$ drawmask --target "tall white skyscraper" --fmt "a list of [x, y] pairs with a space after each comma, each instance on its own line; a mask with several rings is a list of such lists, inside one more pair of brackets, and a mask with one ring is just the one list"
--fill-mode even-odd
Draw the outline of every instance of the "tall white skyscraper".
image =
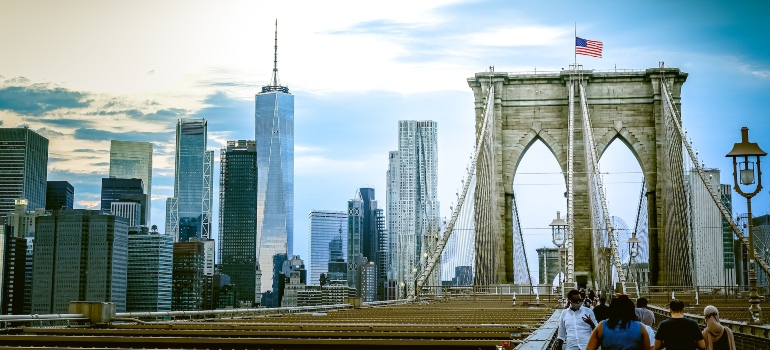
[[[437, 194], [437, 123], [433, 121], [399, 121], [399, 131], [398, 152], [390, 152], [390, 163], [387, 182], [388, 228], [391, 233], [391, 259], [390, 278], [398, 285], [403, 282], [410, 293], [413, 289], [415, 280], [426, 263], [425, 255], [435, 243], [435, 236], [439, 234], [439, 224]], [[432, 286], [438, 282], [439, 269], [434, 269], [431, 279], [427, 284]]]
[[128, 179], [134, 178], [141, 179], [144, 185], [144, 193], [147, 197], [145, 208], [144, 208], [147, 225], [151, 226], [152, 176], [152, 166], [153, 144], [148, 142], [140, 142], [111, 140], [110, 149], [110, 158], [109, 177]]
[[[690, 233], [691, 237], [693, 265], [693, 284], [701, 286], [707, 286], [722, 285], [725, 280], [723, 241], [722, 216], [719, 210], [714, 204], [705, 184], [694, 170], [685, 175], [685, 183], [687, 187], [691, 224]], [[720, 185], [720, 169], [703, 169], [710, 184], [715, 191], [719, 191]]]

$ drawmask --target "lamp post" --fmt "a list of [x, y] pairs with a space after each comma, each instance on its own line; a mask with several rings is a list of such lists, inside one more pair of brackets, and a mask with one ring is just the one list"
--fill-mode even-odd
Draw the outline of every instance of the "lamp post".
[[563, 297], [564, 293], [564, 287], [562, 271], [562, 247], [564, 244], [566, 239], [567, 227], [568, 226], [567, 222], [560, 217], [560, 213], [561, 212], [557, 211], [557, 217], [552, 222], [549, 226], [551, 227], [552, 231], [552, 241], [557, 248], [557, 252], [559, 263], [559, 273], [560, 275], [559, 280], [560, 290], [560, 297]]
[[628, 240], [629, 254], [628, 274], [629, 276], [633, 276], [631, 272], [632, 270], [632, 264], [634, 259], [638, 256], [639, 242], [640, 242], [638, 238], [636, 238], [636, 232], [632, 232], [632, 237]]
[[[755, 265], [755, 258], [752, 223], [751, 198], [760, 192], [762, 188], [761, 177], [760, 157], [768, 155], [767, 153], [761, 150], [757, 144], [748, 141], [748, 128], [743, 126], [741, 130], [742, 136], [742, 141], [735, 144], [733, 148], [726, 156], [733, 159], [734, 190], [747, 199], [747, 219], [749, 246], [749, 258], [750, 306], [749, 310], [750, 314], [750, 323], [754, 324], [758, 324], [762, 321], [760, 302], [757, 290], [757, 279]], [[756, 189], [752, 192], [744, 192], [739, 185], [751, 185], [755, 183], [755, 165], [756, 167]]]

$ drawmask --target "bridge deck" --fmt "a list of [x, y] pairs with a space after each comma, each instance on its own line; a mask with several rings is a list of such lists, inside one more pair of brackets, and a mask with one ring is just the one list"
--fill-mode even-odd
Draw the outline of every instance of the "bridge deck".
[[312, 348], [366, 348], [374, 349], [398, 346], [450, 349], [493, 349], [497, 346], [507, 344], [506, 348], [513, 348], [543, 324], [553, 313], [553, 308], [513, 306], [511, 301], [485, 300], [468, 300], [398, 305], [327, 312], [323, 315], [293, 314], [258, 317], [178, 320], [173, 322], [129, 322], [92, 326], [56, 327], [29, 327], [11, 330], [0, 336], [0, 347], [9, 346], [100, 348], [221, 348], [236, 349], [257, 348], [306, 349], [312, 344]]

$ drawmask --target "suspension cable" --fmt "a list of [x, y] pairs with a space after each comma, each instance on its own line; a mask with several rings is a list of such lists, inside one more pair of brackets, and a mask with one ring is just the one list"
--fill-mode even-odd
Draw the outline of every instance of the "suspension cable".
[[625, 278], [617, 247], [617, 242], [610, 219], [605, 198], [601, 175], [597, 174], [599, 170], [595, 146], [588, 108], [584, 84], [581, 82], [579, 86], [581, 98], [581, 106], [583, 117], [583, 122], [584, 136], [586, 139], [586, 145], [585, 145], [587, 157], [586, 162], [586, 166], [590, 166], [593, 172], [589, 171], [589, 176], [593, 176], [596, 184], [594, 190], [598, 191], [599, 199], [605, 226], [609, 239], [612, 260], [620, 283], [625, 283]]
[[415, 288], [407, 298], [411, 300], [418, 296], [428, 277], [435, 267], [453, 230], [466, 198], [471, 182], [472, 178], [475, 174], [476, 163], [483, 147], [488, 126], [493, 118], [494, 90], [492, 75], [490, 75], [488, 93], [483, 111], [484, 116], [472, 159], [457, 205], [454, 209], [448, 225], [439, 240], [436, 249], [429, 255], [425, 268], [421, 270]]
[[[688, 154], [691, 159], [698, 174], [702, 181], [705, 185], [713, 201], [716, 205], [725, 219], [729, 224], [732, 230], [740, 240], [743, 246], [750, 250], [749, 239], [743, 233], [737, 225], [730, 214], [724, 206], [708, 180], [692, 149], [689, 143], [687, 142], [679, 120], [681, 120], [681, 116], [679, 112], [674, 106], [672, 102], [673, 98], [667, 87], [665, 75], [661, 74], [660, 83], [663, 94], [666, 110], [674, 114], [672, 119], [678, 133], [683, 142]], [[759, 255], [755, 248], [755, 260], [758, 264], [766, 273], [770, 274], [770, 265]]]

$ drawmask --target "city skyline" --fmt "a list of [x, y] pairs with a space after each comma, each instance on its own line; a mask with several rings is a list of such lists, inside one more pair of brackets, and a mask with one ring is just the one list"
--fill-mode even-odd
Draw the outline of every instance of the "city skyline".
[[[192, 3], [178, 26], [191, 31], [175, 40], [169, 40], [180, 32], [155, 24], [145, 32], [131, 33], [132, 26], [113, 17], [122, 10], [152, 18], [173, 12], [175, 6], [163, 3], [156, 11], [146, 11], [146, 4], [87, 6], [84, 2], [65, 9], [51, 3], [51, 13], [66, 13], [77, 19], [97, 13], [115, 24], [98, 33], [88, 30], [89, 19], [63, 30], [54, 44], [33, 29], [12, 39], [13, 27], [25, 22], [56, 25], [60, 20], [21, 4], [2, 5], [17, 16], [1, 25], [11, 53], [0, 67], [3, 83], [0, 89], [0, 128], [26, 124], [51, 140], [48, 180], [66, 180], [73, 184], [78, 209], [98, 202], [98, 179], [106, 176], [110, 139], [155, 142], [153, 192], [154, 224], [163, 227], [165, 197], [173, 195], [173, 126], [180, 117], [206, 117], [211, 121], [210, 150], [221, 148], [224, 140], [249, 139], [254, 94], [269, 78], [272, 55], [272, 25], [278, 16], [286, 33], [282, 43], [282, 78], [297, 96], [295, 228], [294, 254], [307, 257], [306, 215], [313, 207], [342, 211], [352, 189], [369, 186], [384, 194], [388, 151], [394, 149], [397, 120], [426, 118], [442, 122], [442, 136], [439, 140], [439, 201], [446, 203], [441, 216], [446, 216], [473, 142], [473, 99], [464, 79], [494, 63], [497, 71], [560, 70], [573, 61], [571, 41], [574, 18], [562, 15], [552, 18], [536, 13], [533, 5], [510, 6], [498, 3], [435, 2], [413, 5], [405, 12], [399, 4], [373, 5], [379, 12], [352, 6], [342, 14], [331, 14], [308, 3], [306, 11], [291, 15], [288, 6], [249, 12], [252, 4], [232, 2], [216, 8]], [[691, 74], [683, 89], [683, 119], [706, 165], [722, 169], [722, 183], [729, 183], [730, 165], [724, 155], [739, 138], [740, 125], [750, 127], [753, 141], [768, 149], [770, 128], [766, 115], [770, 77], [767, 45], [754, 40], [766, 4], [721, 5], [710, 1], [690, 9], [684, 4], [666, 5], [670, 12], [661, 15], [645, 8], [626, 24], [600, 8], [594, 18], [578, 24], [578, 35], [605, 41], [604, 59], [580, 58], [587, 69], [654, 68], [660, 60]], [[531, 198], [526, 191], [543, 192], [547, 200], [518, 204], [536, 210], [521, 220], [528, 238], [539, 238], [551, 245], [545, 228], [561, 205], [554, 204], [563, 190], [550, 185], [561, 180], [559, 174], [544, 176], [521, 174], [519, 198]], [[94, 56], [103, 62], [96, 65], [81, 42], [99, 41], [103, 35], [117, 38], [104, 44], [107, 48], [124, 45], [136, 52], [152, 48], [158, 57], [170, 52], [168, 60], [144, 56], [132, 63], [104, 51]], [[214, 22], [207, 10], [235, 22], [251, 23], [246, 27], [225, 27], [206, 35], [189, 24]], [[607, 180], [611, 210], [636, 196]], [[533, 147], [521, 165], [541, 155], [555, 163], [544, 147]], [[757, 214], [766, 212], [769, 197], [766, 190], [754, 200]], [[308, 58], [303, 50], [336, 50], [341, 54]], [[629, 150], [613, 145], [604, 156], [628, 157]], [[62, 58], [54, 62], [43, 50], [64, 48]], [[629, 170], [626, 162], [601, 168], [616, 173]], [[554, 172], [537, 163], [522, 173]], [[485, 19], [483, 24], [468, 30], [457, 24]], [[331, 15], [323, 22], [309, 18], [314, 11]], [[338, 74], [344, 70], [370, 73], [370, 80], [355, 74]], [[238, 21], [239, 12], [259, 16], [249, 21]], [[735, 213], [745, 211], [745, 203], [735, 198]], [[644, 25], [643, 17], [656, 17], [658, 26]], [[217, 52], [191, 60], [201, 51]], [[210, 44], [216, 36], [228, 38], [220, 43]], [[717, 134], [712, 125], [722, 123]], [[37, 103], [23, 102], [24, 96]], [[53, 95], [62, 99], [44, 100]], [[167, 49], [158, 44], [170, 42]]]

